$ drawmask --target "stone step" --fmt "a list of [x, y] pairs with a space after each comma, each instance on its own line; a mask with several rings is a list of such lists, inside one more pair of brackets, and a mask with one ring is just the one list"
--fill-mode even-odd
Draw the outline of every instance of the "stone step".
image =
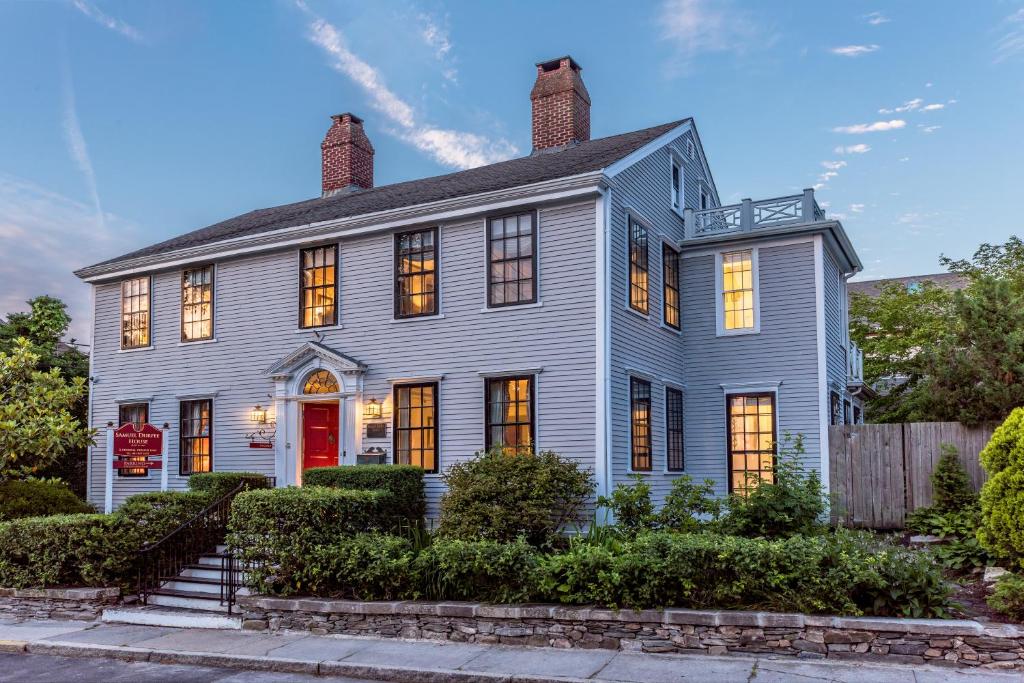
[[[164, 577], [160, 589], [161, 590], [201, 593], [214, 595], [220, 600], [221, 586], [220, 576], [218, 571], [218, 576], [214, 578], [192, 577], [181, 576], [177, 577]], [[240, 595], [250, 595], [249, 590], [244, 587], [239, 587], [235, 594]]]
[[168, 607], [173, 607], [210, 612], [227, 612], [228, 608], [226, 604], [221, 604], [219, 594], [214, 594], [195, 591], [170, 589], [161, 588], [150, 594], [147, 600], [147, 604]]
[[106, 623], [113, 623], [184, 628], [241, 630], [242, 619], [240, 615], [230, 615], [207, 611], [198, 611], [168, 607], [151, 606], [144, 606], [107, 608], [102, 612], [101, 620]]
[[[214, 579], [219, 581], [222, 573], [220, 567], [213, 567], [201, 565], [188, 565], [183, 568], [180, 576], [183, 578], [203, 578]], [[236, 576], [240, 582], [244, 582], [246, 576], [244, 572], [236, 572]]]
[[199, 557], [197, 564], [210, 567], [221, 568], [223, 561], [223, 555], [219, 554], [204, 554]]

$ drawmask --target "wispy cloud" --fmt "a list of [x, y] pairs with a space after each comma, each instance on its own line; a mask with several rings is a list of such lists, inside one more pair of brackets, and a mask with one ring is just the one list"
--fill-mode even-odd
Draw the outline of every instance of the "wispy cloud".
[[839, 175], [839, 170], [847, 166], [847, 162], [842, 160], [827, 160], [821, 162], [821, 166], [825, 169], [818, 177], [816, 182], [813, 187], [817, 190], [825, 188], [828, 182]]
[[87, 145], [78, 119], [74, 87], [69, 68], [65, 62], [63, 77], [63, 131], [69, 154], [82, 174], [94, 206], [96, 223], [101, 230], [105, 229], [105, 219], [99, 195], [95, 172], [89, 154]]
[[995, 41], [995, 53], [994, 62], [999, 63], [1024, 54], [1024, 8], [1020, 8], [1001, 22], [999, 30], [1002, 35]]
[[436, 60], [444, 66], [442, 74], [448, 81], [457, 82], [457, 70], [452, 63], [450, 54], [453, 48], [448, 28], [432, 16], [426, 13], [420, 13], [417, 18], [420, 24], [420, 35], [425, 44], [433, 51]]
[[833, 132], [851, 134], [862, 134], [874, 132], [884, 132], [904, 128], [906, 124], [905, 120], [895, 119], [895, 120], [856, 124], [832, 128]]
[[834, 153], [839, 154], [864, 154], [871, 150], [871, 147], [866, 144], [861, 143], [857, 144], [844, 146], [838, 146], [834, 148]]
[[314, 15], [301, 1], [296, 4], [311, 16], [308, 39], [328, 56], [330, 67], [346, 76], [362, 89], [369, 98], [371, 107], [385, 116], [397, 128], [391, 132], [446, 166], [462, 169], [485, 165], [509, 158], [517, 153], [516, 146], [504, 139], [495, 140], [483, 135], [434, 127], [422, 121], [414, 108], [389, 88], [380, 72], [351, 51], [343, 34], [337, 27], [324, 19]]
[[940, 125], [928, 125], [928, 126], [919, 123], [918, 127], [922, 133], [927, 134], [931, 134], [943, 127]]
[[763, 46], [774, 42], [774, 36], [764, 29], [764, 24], [756, 20], [747, 12], [737, 8], [728, 2], [709, 2], [705, 0], [662, 0], [659, 15], [663, 39], [671, 42], [677, 50], [671, 66], [673, 71], [683, 73], [689, 71], [694, 60], [703, 53], [729, 53], [742, 54], [753, 46]]
[[940, 110], [944, 109], [946, 105], [942, 103], [934, 103], [923, 106], [921, 109], [922, 112], [927, 112]]
[[908, 156], [906, 156], [899, 159], [899, 162], [906, 162], [910, 161], [910, 157]]
[[853, 203], [849, 205], [849, 210], [854, 213], [862, 213], [866, 205], [862, 203]]
[[869, 25], [877, 26], [891, 21], [888, 17], [881, 12], [875, 11], [863, 16], [863, 18]]
[[846, 57], [857, 57], [875, 52], [879, 50], [880, 46], [876, 44], [868, 45], [850, 45], [831, 48], [830, 51], [833, 54]]
[[5, 284], [0, 290], [0, 312], [26, 310], [25, 301], [37, 295], [46, 294], [59, 297], [68, 304], [73, 320], [70, 335], [88, 341], [90, 315], [88, 287], [73, 277], [72, 269], [102, 260], [117, 251], [125, 251], [137, 241], [137, 227], [114, 215], [107, 215], [101, 227], [96, 226], [93, 206], [67, 197], [22, 179], [0, 173], [0, 254], [0, 278]]
[[893, 108], [883, 108], [878, 110], [878, 114], [883, 114], [902, 113], [915, 110], [923, 106], [924, 100], [920, 98], [915, 98], [905, 102], [901, 105]]
[[90, 3], [85, 0], [72, 0], [72, 5], [80, 12], [102, 26], [136, 42], [143, 42], [144, 38], [141, 32], [131, 25], [121, 20], [106, 14], [93, 4]]

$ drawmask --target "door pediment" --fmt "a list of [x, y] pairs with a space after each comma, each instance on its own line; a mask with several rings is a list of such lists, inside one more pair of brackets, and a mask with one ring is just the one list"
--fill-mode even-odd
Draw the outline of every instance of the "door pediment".
[[367, 366], [356, 360], [325, 345], [315, 342], [305, 342], [294, 351], [267, 369], [264, 374], [276, 380], [290, 378], [298, 372], [318, 361], [324, 366], [343, 375], [361, 375], [366, 372]]

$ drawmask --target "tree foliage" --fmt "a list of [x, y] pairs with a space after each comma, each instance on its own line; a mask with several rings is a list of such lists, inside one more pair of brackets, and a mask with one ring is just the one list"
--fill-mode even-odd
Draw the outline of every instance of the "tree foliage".
[[12, 353], [0, 352], [0, 479], [21, 478], [36, 474], [73, 449], [88, 446], [92, 440], [92, 431], [73, 415], [74, 407], [86, 392], [86, 380], [78, 376], [67, 381], [57, 367], [44, 371], [38, 369], [40, 359], [28, 340], [21, 338], [14, 341]]

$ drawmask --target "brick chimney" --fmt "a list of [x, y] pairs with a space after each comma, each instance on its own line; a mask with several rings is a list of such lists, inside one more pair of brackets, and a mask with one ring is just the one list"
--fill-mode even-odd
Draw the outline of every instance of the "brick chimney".
[[349, 112], [332, 116], [333, 122], [321, 145], [322, 153], [322, 196], [326, 197], [347, 190], [368, 189], [373, 187], [373, 164], [374, 150], [363, 129], [363, 120]]
[[590, 98], [581, 76], [581, 68], [569, 55], [537, 64], [537, 78], [530, 95], [532, 103], [532, 136], [534, 152], [556, 148], [560, 148], [590, 139]]

